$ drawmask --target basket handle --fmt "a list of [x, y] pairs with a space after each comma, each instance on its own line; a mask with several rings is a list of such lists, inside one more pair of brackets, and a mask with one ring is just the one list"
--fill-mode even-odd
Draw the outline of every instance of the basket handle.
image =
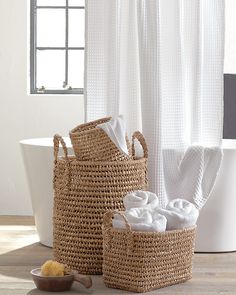
[[59, 148], [59, 144], [61, 144], [64, 152], [64, 157], [65, 155], [66, 160], [68, 160], [68, 150], [66, 144], [64, 140], [60, 135], [56, 134], [54, 136], [53, 142], [54, 140], [54, 159], [56, 162], [58, 158]]
[[116, 214], [122, 217], [125, 223], [126, 229], [127, 231], [131, 232], [131, 227], [125, 215], [124, 216], [124, 211], [119, 211], [113, 210], [115, 211], [109, 211], [104, 214], [103, 220], [103, 224], [105, 228], [113, 227], [112, 226], [112, 217]]
[[135, 131], [132, 136], [132, 154], [134, 158], [135, 154], [135, 148], [134, 143], [136, 138], [137, 139], [141, 145], [143, 149], [144, 157], [144, 158], [148, 158], [148, 150], [147, 146], [146, 141], [142, 133], [138, 131]]
[[[104, 245], [105, 247], [109, 247], [110, 241], [109, 237], [111, 237], [112, 221], [112, 217], [116, 214], [120, 215], [123, 219], [125, 223], [127, 236], [127, 254], [131, 253], [132, 252], [133, 244], [133, 240], [131, 227], [125, 215], [124, 216], [124, 211], [119, 211], [113, 210], [115, 211], [109, 211], [104, 214], [103, 221], [103, 228], [105, 231], [105, 233], [108, 237], [107, 242], [108, 240], [108, 244]], [[104, 240], [105, 242], [105, 239]]]

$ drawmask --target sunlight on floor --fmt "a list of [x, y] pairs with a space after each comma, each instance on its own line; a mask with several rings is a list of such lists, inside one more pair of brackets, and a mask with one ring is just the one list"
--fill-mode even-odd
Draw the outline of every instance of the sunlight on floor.
[[36, 231], [35, 226], [21, 225], [2, 225], [0, 228], [1, 238], [1, 242], [0, 255], [16, 249], [24, 247], [28, 245], [30, 245], [39, 241], [38, 235], [37, 235]]

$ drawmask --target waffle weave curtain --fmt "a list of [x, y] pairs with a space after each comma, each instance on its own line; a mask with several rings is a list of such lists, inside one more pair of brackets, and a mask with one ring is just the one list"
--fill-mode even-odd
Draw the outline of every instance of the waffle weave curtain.
[[86, 0], [86, 36], [85, 81], [86, 119], [88, 121], [111, 115], [115, 116], [123, 113], [126, 120], [129, 134], [137, 129], [142, 130], [149, 148], [149, 189], [157, 193], [161, 200], [163, 206], [171, 199], [175, 197], [183, 197], [189, 200], [193, 200], [200, 209], [207, 199], [213, 186], [221, 161], [221, 152], [219, 148], [221, 144], [223, 124], [223, 71], [224, 49], [224, 0]]

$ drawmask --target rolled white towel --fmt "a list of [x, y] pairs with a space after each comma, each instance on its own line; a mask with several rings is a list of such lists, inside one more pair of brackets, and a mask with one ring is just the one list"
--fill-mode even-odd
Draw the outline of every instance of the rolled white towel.
[[165, 209], [157, 208], [153, 214], [153, 215], [157, 214], [161, 214], [165, 216], [167, 219], [167, 230], [183, 229], [184, 228], [190, 227], [196, 224], [199, 214], [199, 212], [195, 205], [188, 201], [183, 199], [174, 199], [168, 203]]
[[133, 208], [140, 208], [152, 210], [159, 206], [159, 201], [157, 195], [153, 193], [148, 191], [143, 191], [140, 190], [129, 193], [123, 199], [124, 206], [126, 210]]
[[[155, 214], [155, 219], [152, 214], [148, 209], [138, 208], [133, 208], [123, 212], [126, 217], [130, 225], [132, 230], [136, 231], [153, 232], [162, 232], [166, 230], [166, 228], [167, 220], [165, 216], [159, 214]], [[124, 229], [126, 228], [124, 219], [119, 215], [115, 213], [113, 221], [113, 227], [116, 228]]]
[[153, 219], [152, 228], [153, 231], [158, 232], [162, 232], [166, 231], [167, 221], [166, 217], [163, 215], [159, 214], [155, 214], [155, 216], [152, 215]]

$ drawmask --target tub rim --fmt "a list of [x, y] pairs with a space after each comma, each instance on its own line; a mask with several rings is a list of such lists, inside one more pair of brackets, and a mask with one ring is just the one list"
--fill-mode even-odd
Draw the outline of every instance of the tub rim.
[[[25, 145], [41, 147], [53, 147], [53, 137], [44, 137], [40, 138], [35, 138], [23, 139], [18, 142], [22, 145]], [[72, 148], [71, 142], [69, 137], [63, 137], [64, 141], [65, 141], [68, 148]]]

